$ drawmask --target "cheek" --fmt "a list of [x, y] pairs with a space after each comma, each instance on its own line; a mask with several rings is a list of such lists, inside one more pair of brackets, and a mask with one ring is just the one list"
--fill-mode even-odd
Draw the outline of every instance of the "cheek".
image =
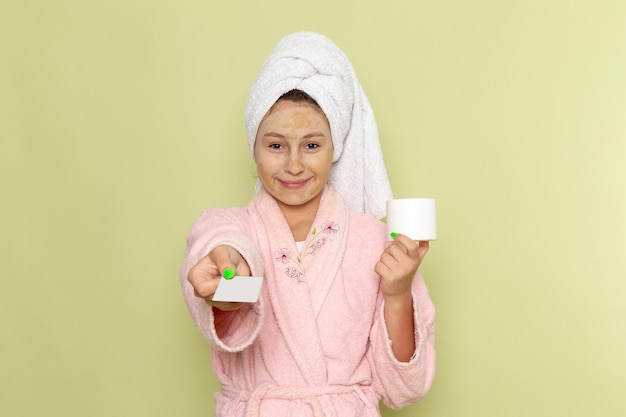
[[327, 175], [329, 175], [332, 167], [332, 161], [333, 155], [331, 151], [329, 154], [327, 154], [322, 163], [323, 168], [325, 171]]
[[261, 162], [257, 161], [256, 167], [257, 173], [261, 177], [266, 170], [265, 165]]
[[276, 166], [271, 162], [274, 162], [265, 158], [261, 157], [256, 160], [256, 167], [257, 175], [261, 178], [266, 178], [272, 176], [276, 170]]

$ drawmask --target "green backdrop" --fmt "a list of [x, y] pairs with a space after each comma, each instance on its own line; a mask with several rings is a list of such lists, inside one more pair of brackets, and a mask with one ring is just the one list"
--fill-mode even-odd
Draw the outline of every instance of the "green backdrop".
[[626, 4], [623, 0], [439, 1], [268, 1], [7, 0], [0, 2], [0, 416], [212, 416], [214, 382], [208, 348], [190, 320], [180, 294], [177, 274], [188, 229], [204, 207], [244, 204], [251, 197], [255, 171], [247, 152], [243, 114], [249, 87], [277, 39], [293, 31], [312, 30], [327, 34], [349, 55], [374, 108], [392, 185], [397, 197], [435, 197], [438, 203], [439, 240], [434, 243], [422, 269], [437, 309], [438, 376], [427, 399], [399, 412], [384, 410], [384, 415], [436, 417], [614, 416], [625, 414], [626, 359], [626, 264], [623, 253], [626, 245]]

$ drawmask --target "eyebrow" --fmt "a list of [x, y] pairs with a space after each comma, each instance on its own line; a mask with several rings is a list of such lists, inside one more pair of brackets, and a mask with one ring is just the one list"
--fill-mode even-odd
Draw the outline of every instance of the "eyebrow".
[[321, 132], [313, 132], [308, 134], [304, 136], [303, 135], [303, 139], [308, 139], [314, 137], [325, 137], [325, 135]]
[[285, 136], [280, 134], [276, 132], [268, 132], [264, 134], [263, 137], [268, 137], [266, 136], [281, 138], [285, 138]]

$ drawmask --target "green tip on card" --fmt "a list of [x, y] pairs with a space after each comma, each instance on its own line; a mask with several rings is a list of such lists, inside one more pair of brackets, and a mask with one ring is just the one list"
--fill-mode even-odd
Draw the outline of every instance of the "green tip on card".
[[398, 236], [398, 233], [394, 232], [392, 232], [391, 231], [390, 236], [395, 238], [396, 237]]

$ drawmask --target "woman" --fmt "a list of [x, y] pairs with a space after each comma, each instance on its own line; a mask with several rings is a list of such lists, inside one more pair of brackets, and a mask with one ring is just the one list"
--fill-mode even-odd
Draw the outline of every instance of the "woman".
[[[384, 224], [376, 219], [384, 216], [384, 203], [391, 195], [379, 145], [373, 113], [345, 55], [328, 39], [315, 33], [297, 33], [280, 40], [251, 90], [246, 116], [249, 143], [259, 176], [258, 191], [248, 206], [205, 210], [189, 233], [186, 256], [181, 269], [181, 282], [188, 308], [199, 329], [212, 347], [213, 367], [223, 388], [216, 394], [216, 416], [379, 416], [379, 400], [395, 409], [423, 398], [434, 376], [434, 310], [418, 268], [428, 249], [428, 242], [416, 243], [401, 234], [389, 243]], [[258, 303], [224, 303], [211, 301], [220, 277], [234, 270], [241, 276], [264, 275], [264, 285]]]

